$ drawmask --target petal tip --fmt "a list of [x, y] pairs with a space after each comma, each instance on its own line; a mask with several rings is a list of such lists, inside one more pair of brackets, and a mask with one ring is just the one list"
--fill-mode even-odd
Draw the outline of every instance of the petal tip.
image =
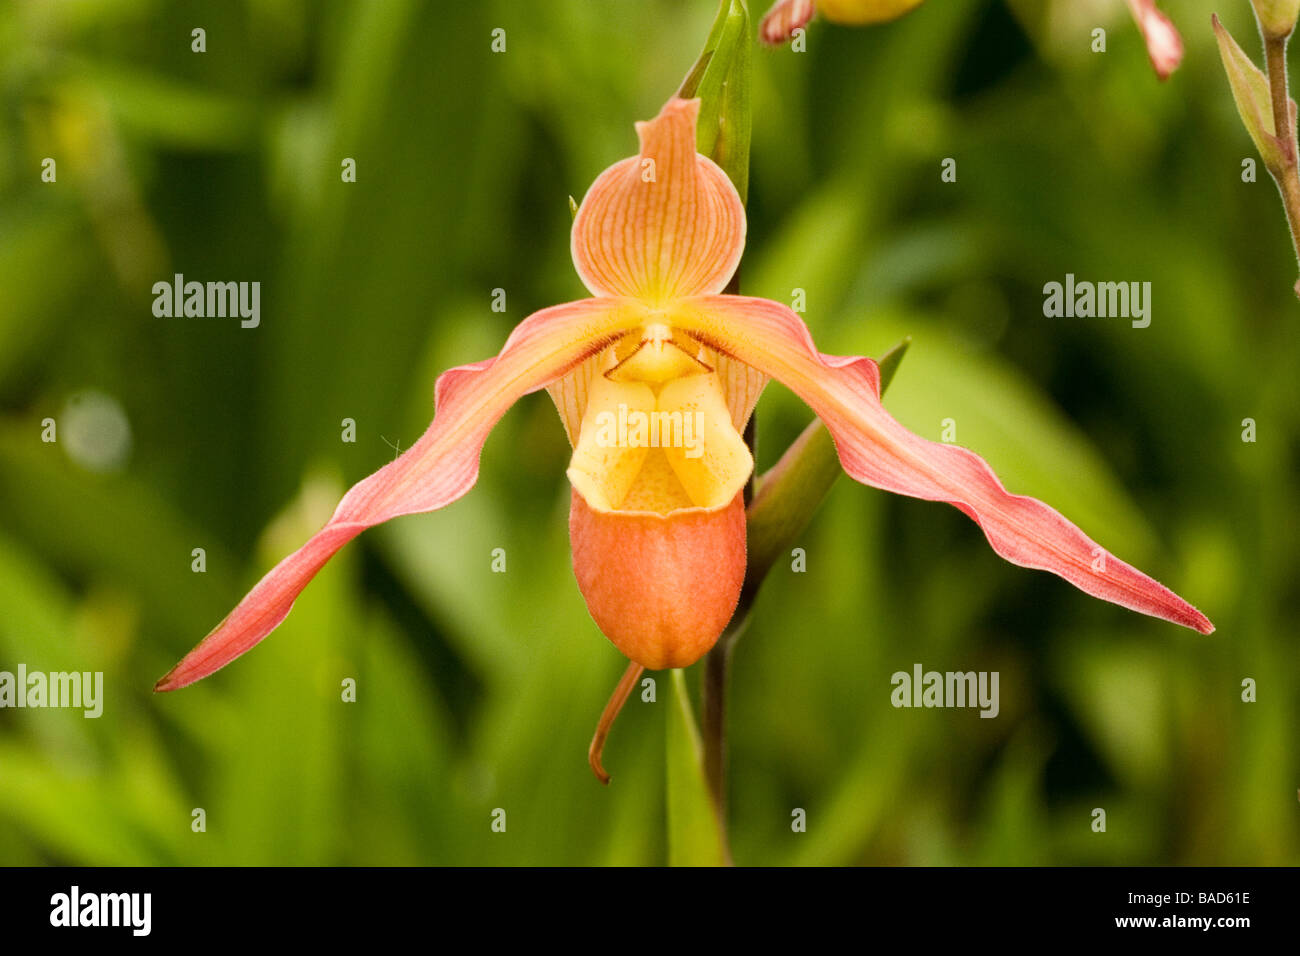
[[153, 686], [153, 693], [164, 693], [178, 689], [186, 685], [175, 676], [179, 665], [157, 680]]
[[178, 690], [197, 682], [219, 668], [213, 668], [209, 670], [197, 670], [192, 666], [186, 667], [187, 663], [194, 652], [192, 652], [178, 662], [174, 667], [156, 681], [153, 687], [153, 693], [165, 693]]
[[634, 122], [634, 127], [637, 133], [643, 155], [650, 135], [662, 126], [684, 122], [689, 125], [690, 140], [693, 144], [701, 103], [699, 98], [684, 98], [674, 95], [667, 100], [653, 119]]

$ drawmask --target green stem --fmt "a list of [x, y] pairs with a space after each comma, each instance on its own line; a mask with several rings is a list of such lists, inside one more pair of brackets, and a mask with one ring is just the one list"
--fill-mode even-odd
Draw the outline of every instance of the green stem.
[[720, 829], [726, 841], [726, 805], [725, 772], [726, 721], [725, 705], [732, 641], [730, 634], [725, 633], [705, 657], [701, 698], [701, 730], [705, 776], [720, 823]]
[[1286, 60], [1286, 48], [1289, 39], [1285, 36], [1267, 36], [1265, 40], [1266, 63], [1275, 134], [1281, 142], [1285, 164], [1294, 166], [1296, 158], [1296, 150], [1290, 127], [1289, 99]]
[[[1297, 163], [1296, 131], [1292, 127], [1286, 60], [1287, 36], [1270, 35], [1265, 33], [1265, 54], [1275, 135], [1281, 147], [1282, 161], [1279, 168], [1270, 168], [1270, 172], [1278, 186], [1292, 239], [1293, 248], [1300, 262], [1300, 168]], [[1300, 296], [1300, 280], [1296, 285], [1296, 293]]]

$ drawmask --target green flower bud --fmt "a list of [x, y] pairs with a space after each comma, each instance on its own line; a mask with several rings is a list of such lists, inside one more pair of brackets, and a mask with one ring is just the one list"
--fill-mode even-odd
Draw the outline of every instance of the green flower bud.
[[1266, 36], [1277, 37], [1289, 36], [1293, 30], [1300, 15], [1300, 0], [1251, 0], [1261, 27]]

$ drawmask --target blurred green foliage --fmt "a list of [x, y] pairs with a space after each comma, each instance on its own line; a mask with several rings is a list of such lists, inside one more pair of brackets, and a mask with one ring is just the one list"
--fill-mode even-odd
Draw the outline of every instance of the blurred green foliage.
[[[526, 313], [582, 294], [568, 258], [569, 196], [636, 147], [631, 122], [652, 116], [693, 62], [714, 12], [713, 0], [490, 2], [19, 0], [0, 6], [0, 669], [103, 670], [107, 700], [98, 721], [64, 710], [0, 710], [0, 864], [667, 863], [665, 729], [673, 693], [661, 674], [654, 704], [634, 694], [605, 750], [612, 786], [594, 782], [584, 756], [595, 721], [625, 662], [591, 623], [568, 569], [566, 439], [544, 394], [523, 400], [487, 443], [478, 488], [449, 509], [370, 531], [329, 565], [276, 634], [228, 670], [179, 693], [154, 697], [149, 688], [271, 565], [322, 522], [340, 493], [424, 430], [439, 370], [492, 355]], [[787, 301], [798, 286], [823, 351], [872, 355], [914, 337], [887, 404], [911, 428], [936, 440], [946, 417], [1014, 490], [1040, 496], [1205, 610], [1220, 628], [1208, 638], [1089, 599], [1056, 578], [1003, 564], [958, 511], [839, 482], [806, 537], [807, 573], [776, 564], [734, 658], [730, 722], [731, 843], [737, 863], [1300, 863], [1297, 634], [1300, 503], [1300, 342], [1292, 257], [1273, 184], [1241, 181], [1253, 148], [1237, 119], [1208, 26], [1212, 5], [1239, 38], [1253, 31], [1247, 0], [1174, 4], [1188, 56], [1169, 84], [1158, 84], [1121, 5], [1059, 0], [942, 0], [888, 26], [861, 31], [813, 24], [806, 53], [758, 50], [745, 291]], [[936, 670], [1000, 670], [1002, 714], [891, 708], [889, 676], [918, 662]], [[153, 317], [150, 286], [173, 275], [262, 282], [262, 323]], [[1065, 276], [1153, 283], [1153, 323], [1042, 317], [1042, 285]], [[809, 412], [776, 385], [759, 404], [759, 463], [768, 466], [807, 423]], [[108, 396], [119, 415], [74, 422], [86, 394]], [[1108, 28], [1108, 52], [1088, 51], [1093, 26]], [[42, 158], [57, 158], [57, 184], [40, 182]], [[942, 158], [957, 158], [957, 183], [940, 182]], [[59, 421], [59, 443], [40, 441], [44, 418]], [[491, 549], [506, 549], [508, 573], [491, 573]], [[1107, 833], [1091, 832], [1091, 808], [1107, 809]], [[340, 181], [342, 158], [356, 158], [357, 183]], [[492, 289], [507, 290], [508, 312], [490, 311]], [[192, 28], [206, 29], [206, 53], [190, 52]], [[807, 810], [807, 833], [791, 832], [792, 809]], [[1258, 703], [1240, 701], [1246, 677], [1258, 681]], [[339, 699], [346, 677], [357, 679], [357, 703]], [[340, 441], [342, 419], [356, 420], [357, 442]], [[507, 832], [491, 831], [493, 808], [507, 811]], [[1243, 418], [1257, 421], [1258, 441], [1242, 442]], [[191, 832], [191, 810], [202, 807], [208, 830]]]

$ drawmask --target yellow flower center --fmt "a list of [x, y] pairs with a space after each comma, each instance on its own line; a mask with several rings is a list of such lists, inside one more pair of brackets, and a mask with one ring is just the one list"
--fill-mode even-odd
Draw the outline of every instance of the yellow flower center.
[[650, 323], [611, 346], [602, 358], [606, 370], [591, 380], [578, 438], [568, 471], [571, 484], [594, 510], [663, 514], [688, 509], [714, 510], [728, 505], [753, 471], [752, 455], [734, 425], [718, 373], [701, 359], [702, 351], [696, 343], [678, 335], [666, 324]]

